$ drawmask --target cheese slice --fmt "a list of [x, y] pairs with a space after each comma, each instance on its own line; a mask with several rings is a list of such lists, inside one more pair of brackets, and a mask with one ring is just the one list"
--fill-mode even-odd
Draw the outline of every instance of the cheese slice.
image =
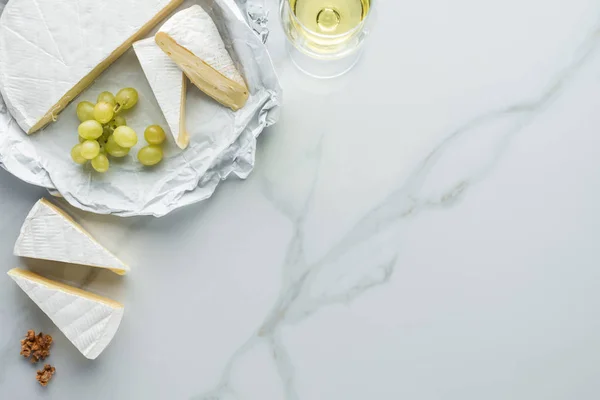
[[156, 42], [165, 53], [169, 55], [172, 59], [198, 88], [217, 101], [235, 111], [243, 107], [248, 99], [249, 92], [245, 82], [228, 52], [217, 28], [210, 16], [198, 4], [177, 13], [166, 22], [155, 36]]
[[14, 248], [14, 254], [18, 256], [56, 261], [76, 264], [80, 264], [109, 269], [122, 276], [131, 269], [100, 244], [85, 230], [63, 211], [43, 198], [34, 205], [24, 222]]
[[55, 119], [60, 112], [138, 39], [146, 34], [184, 0], [104, 0], [100, 1], [62, 0], [11, 0], [6, 6], [0, 18], [0, 91], [9, 110], [21, 128], [28, 133], [33, 133]]
[[113, 300], [58, 282], [48, 279], [29, 271], [16, 268], [7, 273], [53, 322], [86, 358], [91, 359], [97, 358], [112, 340], [118, 328], [124, 313], [123, 305]]
[[189, 137], [185, 125], [185, 111], [187, 79], [183, 73], [175, 63], [158, 47], [153, 38], [149, 38], [134, 43], [133, 46], [141, 65], [145, 75], [152, 89], [167, 122], [170, 130], [177, 144], [180, 148], [185, 149], [189, 143]]

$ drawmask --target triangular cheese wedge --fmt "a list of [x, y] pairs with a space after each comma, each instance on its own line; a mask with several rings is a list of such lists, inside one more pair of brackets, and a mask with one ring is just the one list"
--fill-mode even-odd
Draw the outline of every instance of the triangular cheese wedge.
[[170, 129], [176, 143], [181, 149], [185, 149], [189, 143], [189, 136], [186, 130], [185, 123], [185, 110], [187, 79], [176, 63], [158, 47], [153, 38], [149, 38], [134, 43], [133, 47], [147, 79], [152, 89]]
[[41, 199], [34, 206], [24, 222], [14, 248], [14, 254], [18, 256], [56, 261], [76, 264], [80, 264], [109, 269], [118, 274], [123, 276], [130, 268], [100, 244], [85, 230], [63, 211], [45, 199]]
[[29, 271], [16, 268], [9, 271], [8, 274], [21, 288], [41, 309], [86, 358], [95, 359], [108, 346], [115, 334], [123, 317], [124, 309], [123, 305], [115, 301], [65, 284], [48, 279]]
[[245, 105], [249, 95], [247, 86], [228, 52], [217, 28], [210, 16], [198, 4], [177, 13], [166, 22], [155, 36], [155, 41], [160, 47], [181, 69], [194, 84], [205, 93], [220, 103], [234, 110], [238, 110]]

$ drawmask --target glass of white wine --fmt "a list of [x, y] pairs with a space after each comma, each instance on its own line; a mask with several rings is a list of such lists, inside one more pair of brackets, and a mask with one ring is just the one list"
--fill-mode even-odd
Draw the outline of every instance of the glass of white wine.
[[356, 63], [360, 56], [363, 42], [368, 33], [367, 22], [370, 18], [373, 0], [280, 0], [280, 9], [283, 28], [288, 38], [288, 48], [291, 58], [299, 69], [312, 76], [319, 78], [330, 78], [342, 75], [350, 70]]

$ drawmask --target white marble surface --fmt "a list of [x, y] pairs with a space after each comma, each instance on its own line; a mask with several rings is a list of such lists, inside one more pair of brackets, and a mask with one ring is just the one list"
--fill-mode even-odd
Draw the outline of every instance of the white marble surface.
[[[98, 239], [132, 265], [132, 273], [123, 279], [107, 271], [16, 259], [11, 250], [25, 215], [43, 193], [0, 170], [0, 262], [4, 269], [22, 265], [125, 302], [125, 318], [112, 344], [96, 361], [86, 361], [8, 277], [0, 273], [0, 399], [32, 399], [361, 400], [366, 399], [455, 400], [594, 400], [600, 398], [600, 245], [600, 3], [594, 0], [420, 1], [407, 2], [378, 0], [378, 22], [359, 66], [341, 81], [315, 82], [297, 73], [281, 53], [283, 36], [276, 28], [269, 39], [287, 96], [281, 122], [261, 137], [256, 172], [246, 181], [227, 181], [210, 201], [181, 210], [163, 219], [101, 217], [69, 209]], [[19, 338], [31, 327], [54, 335], [56, 341], [50, 361], [58, 369], [55, 378], [45, 390], [35, 382], [35, 368], [19, 357]]]

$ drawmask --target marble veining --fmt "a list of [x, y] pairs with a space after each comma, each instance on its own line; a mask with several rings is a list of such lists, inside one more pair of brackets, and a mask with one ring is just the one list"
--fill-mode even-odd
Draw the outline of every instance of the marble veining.
[[[230, 383], [231, 370], [240, 357], [258, 343], [265, 341], [271, 353], [284, 389], [286, 399], [293, 400], [299, 399], [294, 387], [294, 373], [293, 362], [279, 336], [281, 325], [291, 324], [309, 317], [323, 307], [336, 303], [348, 303], [368, 290], [386, 283], [394, 272], [398, 255], [394, 251], [375, 254], [370, 253], [368, 258], [358, 271], [347, 271], [347, 262], [357, 247], [367, 246], [374, 236], [386, 236], [387, 231], [400, 229], [404, 219], [431, 208], [450, 206], [467, 192], [468, 188], [485, 178], [487, 174], [501, 158], [513, 135], [517, 134], [559, 94], [560, 90], [597, 50], [600, 30], [592, 32], [581, 47], [578, 57], [565, 70], [561, 71], [546, 91], [533, 101], [524, 101], [485, 115], [477, 116], [446, 136], [423, 161], [401, 186], [395, 189], [382, 203], [375, 206], [324, 256], [315, 263], [307, 263], [303, 254], [303, 222], [311, 201], [312, 187], [300, 212], [296, 214], [289, 211], [270, 195], [268, 188], [265, 194], [294, 223], [294, 235], [287, 249], [285, 261], [282, 267], [283, 285], [276, 303], [255, 334], [236, 350], [227, 364], [216, 389], [193, 398], [200, 400], [237, 399], [235, 388]], [[477, 147], [469, 151], [487, 150], [486, 156], [462, 174], [445, 178], [442, 184], [427, 192], [427, 181], [439, 182], [444, 167], [458, 163], [465, 154], [464, 143], [477, 142]], [[313, 184], [318, 178], [318, 166], [314, 171]], [[385, 237], [389, 242], [397, 237], [392, 234]]]

